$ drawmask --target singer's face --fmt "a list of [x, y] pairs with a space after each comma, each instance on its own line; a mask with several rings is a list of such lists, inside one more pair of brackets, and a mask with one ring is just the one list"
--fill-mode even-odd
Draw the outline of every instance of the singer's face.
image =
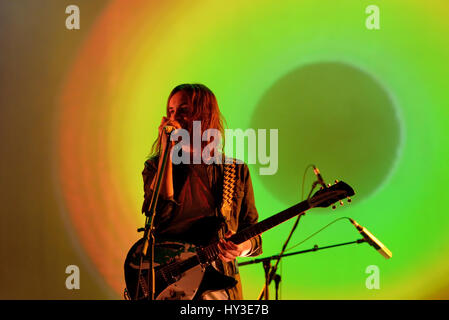
[[185, 94], [181, 91], [173, 95], [170, 99], [168, 105], [167, 116], [170, 120], [179, 122], [182, 128], [187, 130], [191, 133], [192, 121], [191, 117], [193, 112], [192, 107], [188, 103], [187, 96], [186, 98]]

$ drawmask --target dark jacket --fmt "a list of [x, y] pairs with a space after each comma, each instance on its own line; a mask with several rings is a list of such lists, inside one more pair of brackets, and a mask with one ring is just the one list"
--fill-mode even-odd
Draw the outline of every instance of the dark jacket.
[[[258, 213], [255, 204], [254, 194], [249, 169], [245, 163], [236, 164], [236, 175], [235, 190], [230, 217], [225, 224], [225, 228], [234, 232], [238, 232], [257, 222], [258, 218]], [[213, 164], [207, 165], [207, 174], [212, 191], [216, 200], [216, 208], [215, 215], [221, 216], [220, 210], [223, 191], [223, 164]], [[144, 169], [142, 173], [144, 182], [144, 200], [142, 212], [147, 212], [151, 200], [152, 192], [150, 188], [153, 179], [157, 171], [158, 158], [153, 158], [146, 161]], [[235, 261], [227, 263], [220, 261], [217, 262], [217, 268], [225, 274], [234, 277], [237, 281], [237, 286], [227, 290], [231, 300], [243, 300], [240, 279]], [[177, 198], [166, 199], [159, 197], [156, 211], [161, 220], [166, 219], [175, 206], [179, 205]], [[261, 237], [257, 236], [251, 239], [252, 249], [248, 256], [256, 256], [262, 253]], [[155, 225], [158, 220], [155, 219]]]

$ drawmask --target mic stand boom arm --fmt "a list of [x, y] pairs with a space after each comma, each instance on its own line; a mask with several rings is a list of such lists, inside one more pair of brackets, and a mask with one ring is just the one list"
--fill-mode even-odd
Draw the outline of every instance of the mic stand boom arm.
[[[310, 249], [294, 252], [286, 254], [275, 255], [263, 258], [254, 259], [246, 262], [238, 263], [238, 267], [242, 266], [254, 264], [258, 263], [269, 264], [271, 260], [279, 260], [284, 257], [316, 251], [335, 247], [352, 244], [359, 244], [365, 242], [367, 242], [366, 239], [357, 239], [359, 240], [332, 245], [322, 247], [318, 247], [317, 245]], [[266, 281], [266, 285], [269, 285], [274, 278], [276, 269], [273, 267]], [[264, 288], [259, 296], [258, 301], [262, 298], [266, 288]]]

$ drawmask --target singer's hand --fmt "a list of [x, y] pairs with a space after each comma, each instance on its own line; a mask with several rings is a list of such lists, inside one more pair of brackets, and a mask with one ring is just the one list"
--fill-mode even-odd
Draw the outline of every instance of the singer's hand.
[[[161, 185], [160, 194], [167, 199], [173, 197], [174, 193], [172, 171], [172, 162], [169, 157], [169, 159], [166, 164], [164, 175], [163, 174]], [[167, 126], [172, 126], [177, 129], [181, 128], [180, 124], [175, 120], [171, 120], [166, 117], [162, 117], [161, 123], [158, 129], [159, 133], [159, 137], [161, 140], [161, 151], [163, 152], [166, 148], [168, 140], [170, 135], [163, 133], [164, 127]], [[159, 157], [158, 172], [160, 172], [162, 165], [163, 157]], [[156, 180], [156, 176], [155, 176], [152, 183], [150, 188], [154, 191]], [[170, 148], [176, 143], [171, 140]], [[170, 152], [169, 148], [168, 152]]]
[[160, 136], [162, 132], [164, 127], [167, 126], [173, 126], [177, 129], [180, 129], [181, 127], [181, 126], [178, 121], [174, 120], [170, 120], [170, 119], [164, 116], [163, 115], [159, 128], [158, 127], [159, 134]]
[[[174, 120], [170, 120], [170, 119], [166, 117], [162, 117], [162, 120], [160, 125], [158, 129], [159, 133], [159, 135], [161, 138], [161, 146], [162, 150], [166, 150], [165, 149], [167, 142], [168, 135], [164, 134], [162, 134], [163, 131], [165, 126], [172, 126], [176, 128], [176, 129], [180, 129], [181, 127], [178, 121]], [[174, 141], [172, 141], [171, 146], [175, 145], [174, 144]]]

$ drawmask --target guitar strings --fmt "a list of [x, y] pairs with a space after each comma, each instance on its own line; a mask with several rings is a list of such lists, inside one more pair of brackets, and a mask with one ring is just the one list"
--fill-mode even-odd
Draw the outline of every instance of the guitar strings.
[[[156, 276], [162, 276], [162, 278], [167, 279], [167, 276], [173, 277], [174, 271], [179, 272], [180, 269], [189, 259], [186, 260], [174, 262], [168, 265], [162, 267], [156, 271]], [[212, 244], [202, 248], [202, 253], [207, 257], [216, 256], [218, 248], [216, 244]], [[305, 198], [304, 197], [304, 190], [305, 178], [308, 169], [313, 167], [313, 164], [309, 164], [305, 169], [303, 176], [302, 182], [301, 195], [301, 199]], [[340, 219], [337, 219], [331, 223], [310, 236], [299, 243], [290, 248], [288, 248], [284, 251], [286, 252], [294, 248], [307, 240], [327, 227], [331, 224], [335, 222]], [[201, 251], [197, 251], [196, 256], [201, 263], [200, 252]]]

